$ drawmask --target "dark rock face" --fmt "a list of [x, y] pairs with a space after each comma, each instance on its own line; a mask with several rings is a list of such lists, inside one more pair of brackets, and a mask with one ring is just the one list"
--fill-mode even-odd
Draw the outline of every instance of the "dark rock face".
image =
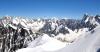
[[98, 15], [96, 15], [95, 18], [95, 19], [100, 25], [100, 16]]
[[99, 52], [100, 52], [100, 48], [96, 51]]
[[[20, 32], [17, 32], [19, 31], [14, 29], [10, 27], [5, 29], [3, 27], [2, 30], [3, 30], [2, 33], [0, 35], [2, 34], [3, 36], [3, 41], [1, 42], [0, 43], [2, 43], [2, 47], [0, 51], [3, 52], [15, 52], [15, 50], [27, 47], [27, 44], [25, 44], [29, 41], [32, 41], [31, 37], [27, 38], [29, 35], [26, 30], [22, 28]], [[25, 38], [29, 39], [31, 40], [26, 40]]]

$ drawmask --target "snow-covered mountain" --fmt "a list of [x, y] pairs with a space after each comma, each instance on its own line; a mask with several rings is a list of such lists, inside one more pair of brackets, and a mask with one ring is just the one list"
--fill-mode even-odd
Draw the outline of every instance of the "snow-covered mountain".
[[[44, 43], [44, 44], [36, 47], [32, 47], [32, 48], [27, 47], [27, 48], [24, 48], [19, 50], [17, 50], [17, 52], [34, 52], [35, 51], [35, 52], [100, 52], [99, 48], [100, 49], [100, 44], [99, 43], [100, 43], [100, 35], [99, 35], [99, 32], [100, 32], [100, 26], [96, 27], [94, 30], [95, 32], [94, 33], [88, 32], [88, 33], [85, 33], [83, 35], [79, 37], [80, 38], [75, 41], [74, 43], [71, 44], [66, 44], [62, 42], [57, 42], [58, 40], [55, 40], [55, 41], [53, 40], [52, 41], [48, 41], [47, 43]], [[59, 49], [59, 48], [61, 48]], [[53, 41], [54, 41], [54, 42]], [[33, 43], [32, 43], [33, 44]]]
[[[23, 52], [21, 51], [32, 52], [47, 52], [52, 51], [54, 52], [61, 49], [61, 51], [62, 52], [62, 50], [69, 49], [68, 52], [70, 49], [71, 48], [66, 48], [67, 45], [73, 47], [72, 43], [73, 44], [77, 45], [75, 44], [83, 45], [83, 43], [87, 42], [85, 41], [89, 39], [88, 38], [85, 40], [84, 41], [81, 39], [85, 39], [84, 38], [85, 37], [89, 36], [92, 38], [91, 35], [94, 34], [99, 34], [95, 32], [99, 32], [99, 30], [95, 30], [100, 28], [96, 28], [100, 26], [100, 16], [98, 15], [94, 16], [90, 16], [86, 14], [85, 13], [82, 19], [75, 20], [77, 19], [56, 19], [58, 18], [51, 19], [26, 19], [19, 17], [15, 17], [15, 18], [8, 16], [3, 17], [5, 18], [0, 19], [0, 30], [1, 28], [0, 33], [0, 40], [4, 40], [0, 42], [1, 46], [1, 52], [13, 52], [17, 50], [19, 50], [16, 52]], [[82, 43], [78, 43], [78, 41], [81, 41]], [[78, 46], [76, 50], [79, 48]], [[95, 37], [93, 38], [97, 37], [94, 35]], [[81, 48], [82, 49], [85, 47]], [[83, 37], [83, 38], [80, 38], [82, 37]], [[89, 44], [88, 42], [87, 44]], [[23, 48], [25, 49], [22, 49]], [[65, 49], [62, 49], [63, 48]], [[41, 50], [38, 50], [39, 49]]]

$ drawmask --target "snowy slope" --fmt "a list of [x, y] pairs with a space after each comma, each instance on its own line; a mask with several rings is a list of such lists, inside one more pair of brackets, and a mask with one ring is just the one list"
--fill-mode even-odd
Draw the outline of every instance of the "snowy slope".
[[54, 39], [50, 37], [46, 34], [44, 34], [44, 35], [37, 38], [30, 43], [28, 45], [29, 48], [32, 48], [37, 46], [42, 45], [52, 39]]
[[[65, 47], [66, 43], [61, 42], [55, 39], [50, 37], [47, 35], [42, 35], [44, 36], [40, 39], [35, 40], [37, 41], [33, 41], [32, 44], [31, 42], [27, 48], [20, 49], [15, 52], [44, 52], [44, 50], [48, 52], [49, 51], [55, 51], [60, 49], [64, 47]], [[39, 45], [39, 46], [38, 47], [38, 45]]]
[[[100, 32], [100, 27], [98, 27], [95, 29], [95, 32], [93, 34], [89, 32], [89, 33], [86, 33], [86, 35], [82, 37], [81, 38], [81, 39], [71, 45], [68, 45], [66, 47], [58, 51], [56, 51], [56, 52], [96, 52], [98, 48], [100, 48], [100, 44], [99, 43], [100, 43], [100, 35], [99, 35], [99, 32]], [[55, 52], [55, 51], [54, 52]]]
[[53, 38], [60, 39], [62, 40], [60, 41], [67, 42], [72, 42], [76, 40], [74, 39], [76, 39], [80, 36], [88, 31], [88, 29], [86, 28], [79, 29], [79, 31], [77, 32], [73, 31], [66, 27], [64, 28], [68, 29], [69, 33], [65, 34], [62, 34], [60, 33], [56, 36]]
[[[56, 41], [55, 40], [52, 40], [40, 46], [34, 47], [34, 48], [24, 48], [24, 49], [20, 49], [20, 50], [18, 50], [17, 52], [96, 52], [97, 51], [98, 47], [100, 48], [100, 44], [99, 43], [100, 43], [100, 35], [99, 35], [99, 32], [100, 32], [100, 27], [97, 27], [94, 32], [94, 33], [91, 33], [89, 32], [80, 37], [80, 39], [73, 43], [69, 45], [65, 45], [64, 43], [62, 43], [56, 40]], [[61, 47], [59, 48], [59, 47]], [[59, 50], [59, 49], [61, 49]], [[65, 47], [66, 46], [66, 47]], [[56, 48], [56, 49], [55, 48]], [[58, 51], [57, 51], [58, 50]]]

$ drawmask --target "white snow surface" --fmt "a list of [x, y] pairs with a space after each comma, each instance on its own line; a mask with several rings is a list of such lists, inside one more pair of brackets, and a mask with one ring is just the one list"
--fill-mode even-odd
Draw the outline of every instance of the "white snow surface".
[[76, 41], [74, 40], [76, 39], [80, 36], [88, 31], [88, 29], [86, 28], [79, 29], [79, 31], [77, 32], [73, 31], [66, 27], [64, 28], [68, 29], [69, 33], [68, 34], [64, 34], [60, 33], [56, 36], [53, 38], [59, 39], [59, 38], [63, 41], [64, 40], [68, 42]]
[[44, 34], [44, 35], [37, 38], [30, 43], [28, 45], [29, 48], [32, 48], [43, 44], [53, 39], [53, 38], [50, 37], [46, 34]]
[[27, 48], [20, 49], [15, 52], [41, 52], [48, 51], [46, 52], [52, 51], [56, 51], [66, 46], [66, 43], [64, 43], [60, 41], [50, 37], [48, 35], [44, 34], [42, 38], [39, 37], [39, 39], [34, 40], [32, 43], [31, 42]]
[[99, 45], [100, 41], [100, 37], [99, 33], [100, 31], [100, 27], [98, 27], [94, 30], [96, 31], [93, 33], [87, 32], [89, 33], [83, 34], [84, 35], [80, 37], [79, 40], [78, 40], [71, 45], [68, 45], [64, 48], [60, 50], [56, 51], [53, 52], [96, 52], [99, 47], [100, 49], [100, 43]]
[[17, 50], [17, 52], [96, 52], [99, 47], [100, 49], [100, 43], [99, 45], [100, 41], [100, 37], [99, 33], [100, 31], [100, 27], [98, 27], [94, 29], [94, 33], [89, 33], [91, 32], [84, 33], [81, 37], [80, 35], [79, 39], [74, 42], [75, 43], [69, 44], [69, 45], [59, 41], [55, 39], [52, 39], [45, 43], [39, 46], [31, 48], [27, 47], [29, 48], [25, 48]]
[[9, 24], [10, 28], [11, 26], [12, 28], [17, 30], [17, 27], [13, 26], [14, 25]]

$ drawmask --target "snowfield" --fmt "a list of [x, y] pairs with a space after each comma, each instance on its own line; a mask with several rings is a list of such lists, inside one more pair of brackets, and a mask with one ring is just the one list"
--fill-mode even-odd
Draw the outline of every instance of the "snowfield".
[[31, 43], [29, 45], [27, 48], [20, 49], [15, 52], [41, 52], [48, 51], [46, 52], [52, 51], [56, 51], [66, 46], [66, 43], [64, 43], [60, 41], [50, 37], [48, 35], [44, 34], [40, 39], [40, 37], [35, 40]]
[[100, 31], [100, 27], [97, 27], [94, 31], [94, 33], [90, 33], [90, 32], [82, 35], [86, 35], [81, 37], [80, 38], [80, 39], [75, 42], [71, 45], [68, 45], [64, 48], [56, 52], [97, 52], [97, 48], [98, 50], [100, 47], [100, 43], [99, 45], [100, 41], [100, 37], [99, 33]]
[[[97, 49], [99, 49], [100, 48], [100, 44], [99, 43], [100, 43], [100, 34], [99, 33], [100, 33], [100, 26], [94, 29], [94, 33], [91, 33], [91, 32], [85, 33], [77, 40], [74, 43], [71, 44], [65, 44], [65, 43], [59, 41], [58, 40], [52, 39], [41, 45], [34, 47], [33, 48], [31, 47], [30, 49], [28, 46], [27, 48], [19, 49], [19, 50], [17, 50], [16, 52], [97, 52]], [[44, 35], [44, 36], [47, 36], [47, 35]], [[29, 45], [32, 46], [32, 45]], [[31, 44], [32, 44], [32, 43]]]

